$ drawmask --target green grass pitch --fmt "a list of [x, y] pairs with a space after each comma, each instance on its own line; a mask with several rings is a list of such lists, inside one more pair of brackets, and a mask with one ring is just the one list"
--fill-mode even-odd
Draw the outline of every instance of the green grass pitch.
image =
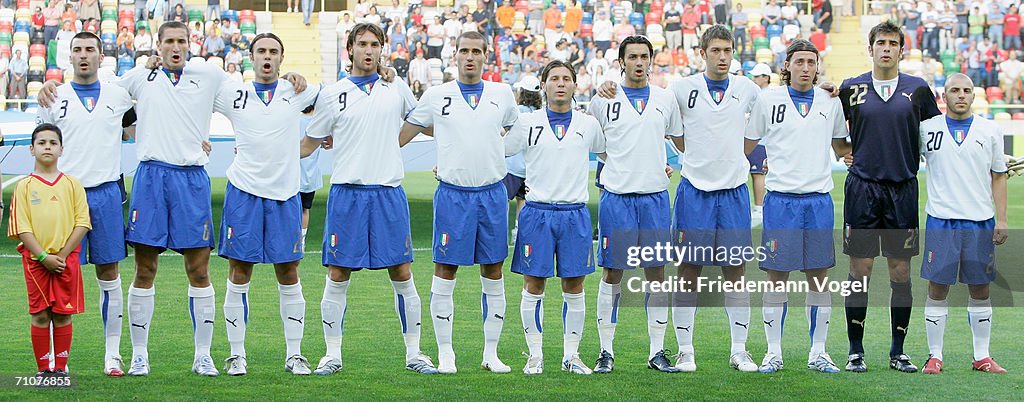
[[[385, 272], [361, 272], [354, 274], [349, 296], [343, 347], [345, 370], [335, 376], [298, 378], [283, 372], [284, 347], [274, 275], [270, 266], [257, 266], [250, 292], [250, 320], [247, 338], [249, 375], [242, 377], [201, 378], [189, 372], [193, 354], [192, 333], [186, 305], [186, 282], [181, 256], [165, 253], [157, 280], [156, 310], [150, 340], [152, 375], [142, 378], [107, 378], [102, 374], [103, 343], [96, 284], [91, 267], [83, 267], [87, 311], [74, 318], [75, 332], [70, 365], [76, 386], [70, 389], [33, 389], [13, 386], [13, 377], [31, 375], [35, 370], [30, 344], [24, 280], [13, 240], [0, 240], [0, 280], [6, 284], [0, 304], [0, 346], [5, 362], [0, 368], [0, 399], [167, 400], [283, 399], [306, 400], [337, 399], [571, 399], [575, 400], [640, 399], [945, 399], [1020, 399], [1024, 378], [1024, 359], [1016, 334], [1024, 322], [1024, 311], [1017, 307], [995, 309], [991, 354], [1010, 372], [1002, 376], [970, 371], [971, 339], [964, 308], [951, 308], [947, 330], [944, 375], [900, 374], [887, 368], [889, 333], [887, 308], [870, 308], [865, 341], [870, 371], [864, 374], [842, 373], [830, 375], [812, 372], [803, 366], [809, 344], [803, 306], [790, 309], [784, 343], [787, 368], [776, 375], [744, 374], [728, 368], [729, 332], [720, 306], [699, 309], [695, 342], [699, 371], [692, 374], [662, 374], [646, 369], [647, 337], [644, 312], [641, 307], [622, 307], [616, 342], [616, 371], [609, 375], [575, 376], [558, 371], [561, 353], [560, 296], [556, 282], [549, 287], [546, 301], [545, 374], [527, 377], [521, 373], [526, 349], [518, 309], [521, 278], [513, 273], [506, 275], [507, 318], [498, 354], [513, 368], [512, 374], [496, 375], [478, 369], [482, 350], [478, 268], [462, 268], [456, 293], [455, 344], [460, 373], [452, 376], [423, 376], [404, 370], [404, 348], [393, 304], [393, 293]], [[319, 253], [327, 188], [318, 192], [311, 219], [308, 253], [300, 269], [307, 304], [304, 353], [314, 365], [325, 352], [319, 314], [324, 277]], [[431, 236], [431, 201], [436, 182], [429, 172], [410, 172], [404, 183], [411, 209], [414, 248], [429, 249]], [[425, 353], [436, 358], [436, 347], [429, 317], [429, 287], [433, 268], [430, 251], [416, 251], [413, 272], [423, 303], [422, 347]], [[591, 366], [599, 350], [594, 314], [599, 273], [587, 278], [587, 321], [580, 355]], [[841, 297], [836, 296], [827, 347], [839, 366], [845, 363], [847, 345]], [[906, 350], [921, 367], [927, 355], [922, 306], [914, 311]], [[754, 294], [748, 347], [758, 363], [766, 348], [758, 296]], [[217, 317], [221, 317], [227, 261], [214, 256], [209, 273], [217, 292]], [[888, 297], [884, 261], [876, 261], [872, 299], [875, 307]], [[217, 321], [212, 354], [219, 367], [229, 351], [223, 322]], [[913, 259], [915, 305], [923, 306], [926, 284], [918, 278], [920, 258]], [[1010, 201], [1010, 228], [1024, 228], [1024, 204]], [[214, 219], [218, 228], [225, 181], [214, 179]], [[842, 184], [845, 173], [836, 173], [836, 225], [842, 223]], [[131, 257], [120, 265], [124, 289], [132, 282], [133, 262]], [[1000, 257], [1002, 272], [1019, 271], [1023, 259]], [[846, 279], [848, 260], [839, 252], [833, 278]], [[126, 362], [130, 359], [131, 347], [125, 318], [121, 350]], [[1024, 180], [1011, 180], [1010, 198], [1024, 194]], [[1024, 249], [1011, 244], [996, 250], [1002, 256]], [[674, 353], [675, 339], [670, 326], [665, 346]], [[763, 274], [748, 263], [748, 277], [763, 278]], [[591, 198], [591, 211], [596, 209], [596, 191]], [[803, 302], [803, 295], [791, 295], [791, 300]]]

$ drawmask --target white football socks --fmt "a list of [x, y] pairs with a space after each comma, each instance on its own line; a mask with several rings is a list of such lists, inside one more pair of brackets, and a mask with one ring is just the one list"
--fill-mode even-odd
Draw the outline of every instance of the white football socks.
[[506, 313], [506, 302], [503, 278], [495, 280], [489, 279], [484, 277], [480, 277], [483, 294], [482, 301], [484, 344], [483, 357], [484, 361], [490, 361], [492, 358], [497, 360], [497, 349]]
[[809, 331], [811, 343], [811, 347], [809, 357], [813, 358], [823, 353], [826, 353], [826, 343], [829, 325], [832, 309], [832, 300], [831, 295], [827, 292], [819, 292], [809, 291], [806, 296], [806, 312], [809, 325]]
[[680, 291], [673, 294], [673, 321], [677, 342], [679, 352], [683, 353], [694, 354], [693, 339], [694, 325], [698, 299], [697, 291], [685, 292]]
[[524, 289], [521, 293], [522, 296], [520, 306], [521, 318], [530, 357], [543, 357], [542, 345], [543, 341], [542, 326], [544, 315], [543, 302], [544, 294], [535, 295], [530, 293]]
[[432, 280], [430, 304], [430, 310], [434, 327], [436, 341], [438, 345], [439, 361], [442, 356], [450, 356], [454, 359], [454, 352], [452, 342], [454, 306], [453, 299], [453, 294], [456, 283], [456, 279], [448, 280], [433, 275]]
[[151, 326], [154, 309], [154, 304], [155, 286], [147, 289], [137, 288], [133, 285], [129, 287], [128, 296], [128, 308], [130, 327], [130, 336], [133, 348], [133, 356], [142, 356], [148, 358], [148, 339]]
[[[934, 300], [929, 297], [926, 302], [924, 311], [927, 340], [930, 356], [943, 361], [943, 356], [944, 332], [948, 315], [948, 300]], [[973, 331], [974, 320], [969, 320]]]
[[212, 285], [202, 288], [194, 287], [190, 285], [188, 289], [189, 303], [189, 307], [193, 322], [194, 329], [195, 357], [204, 356], [209, 356], [212, 343], [215, 315], [215, 291]]
[[105, 360], [114, 357], [120, 357], [120, 351], [119, 347], [122, 331], [123, 299], [121, 281], [120, 277], [110, 281], [106, 281], [96, 278], [100, 292], [99, 306], [103, 324], [103, 329], [105, 341]]
[[669, 294], [662, 292], [648, 293], [645, 296], [645, 307], [647, 318], [648, 331], [650, 344], [648, 360], [652, 359], [656, 354], [664, 349], [664, 341], [668, 320], [668, 312]]
[[611, 284], [602, 280], [599, 284], [599, 290], [597, 300], [597, 326], [599, 334], [601, 350], [608, 352], [614, 356], [613, 343], [615, 335], [618, 305], [621, 289], [620, 284]]
[[[788, 294], [784, 292], [765, 292], [763, 295], [763, 317], [764, 329], [767, 341], [767, 352], [782, 358], [782, 350], [781, 345], [783, 333], [783, 326], [786, 315], [788, 304]], [[734, 322], [733, 326], [737, 326]]]
[[725, 309], [728, 317], [731, 331], [731, 354], [745, 352], [750, 318], [750, 300], [749, 293], [745, 291], [739, 292], [726, 292], [724, 301], [725, 305]]
[[968, 305], [968, 316], [973, 336], [974, 356], [975, 361], [990, 357], [989, 348], [993, 311], [991, 303], [991, 299], [980, 300], [969, 298]]
[[306, 302], [303, 296], [301, 282], [290, 285], [284, 285], [278, 284], [279, 294], [279, 307], [286, 346], [286, 357], [297, 355], [301, 355], [301, 343], [303, 336]]
[[344, 320], [347, 307], [347, 290], [349, 285], [349, 281], [339, 282], [332, 281], [328, 275], [325, 280], [325, 286], [323, 296], [321, 303], [321, 309], [323, 328], [326, 347], [326, 355], [339, 359], [341, 359], [341, 354]]
[[579, 346], [581, 342], [584, 326], [586, 309], [584, 292], [576, 294], [566, 293], [563, 292], [563, 361], [567, 361], [573, 356], [578, 354]]
[[226, 284], [226, 293], [223, 307], [223, 311], [228, 342], [229, 342], [232, 356], [237, 356], [246, 357], [246, 353], [244, 345], [245, 340], [248, 316], [248, 297], [249, 283], [239, 284], [235, 284], [229, 279]]
[[408, 361], [419, 356], [420, 352], [421, 316], [421, 301], [417, 291], [412, 276], [409, 280], [403, 281], [392, 281], [392, 285], [395, 293], [395, 309], [402, 327], [402, 333], [406, 348], [406, 360]]

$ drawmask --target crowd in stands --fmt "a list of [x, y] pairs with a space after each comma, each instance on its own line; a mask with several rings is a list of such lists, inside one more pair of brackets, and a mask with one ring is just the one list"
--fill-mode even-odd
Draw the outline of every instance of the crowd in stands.
[[933, 1], [901, 1], [889, 8], [885, 17], [903, 27], [906, 37], [907, 58], [901, 65], [902, 71], [923, 77], [936, 87], [943, 87], [947, 75], [960, 71], [971, 77], [977, 87], [985, 87], [984, 99], [993, 106], [996, 113], [1000, 111], [998, 104], [1021, 104], [1021, 80], [1024, 69], [1022, 46], [1022, 20], [1017, 2], [1004, 0], [983, 2], [960, 0], [937, 0]]
[[749, 11], [729, 0], [640, 0], [636, 1], [526, 0], [457, 0], [449, 4], [437, 4], [436, 0], [410, 1], [406, 6], [395, 0], [391, 6], [379, 6], [365, 0], [359, 0], [353, 12], [342, 12], [337, 27], [340, 75], [344, 76], [349, 59], [344, 46], [349, 32], [356, 23], [366, 22], [379, 24], [388, 35], [388, 45], [383, 49], [400, 76], [405, 79], [417, 95], [427, 88], [453, 79], [456, 74], [454, 62], [455, 37], [473, 29], [491, 37], [494, 51], [489, 53], [484, 80], [513, 83], [525, 74], [536, 74], [549, 60], [562, 60], [574, 65], [578, 73], [578, 101], [590, 99], [600, 82], [619, 79], [618, 42], [631, 35], [646, 35], [655, 46], [652, 81], [654, 85], [666, 86], [674, 80], [703, 71], [703, 61], [698, 53], [700, 33], [711, 24], [723, 24], [732, 28], [737, 39], [738, 69], [748, 72], [758, 63], [768, 64], [776, 73], [781, 68], [787, 43], [798, 37], [812, 40], [822, 53], [827, 50], [829, 33], [834, 18], [830, 0], [803, 2], [769, 0], [762, 10]]

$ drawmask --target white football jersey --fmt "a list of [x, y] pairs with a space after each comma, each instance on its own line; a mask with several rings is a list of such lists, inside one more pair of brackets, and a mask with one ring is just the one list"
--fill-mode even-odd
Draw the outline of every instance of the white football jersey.
[[259, 197], [281, 201], [287, 200], [298, 193], [300, 181], [299, 142], [295, 140], [300, 131], [300, 112], [315, 103], [318, 88], [309, 88], [297, 95], [289, 81], [279, 80], [269, 103], [265, 103], [257, 93], [253, 81], [245, 83], [228, 82], [223, 84], [215, 101], [214, 110], [222, 114], [231, 121], [235, 135], [235, 158], [225, 173], [229, 182], [240, 190]]
[[587, 203], [589, 197], [588, 187], [590, 166], [589, 153], [605, 153], [605, 139], [599, 123], [593, 117], [574, 110], [568, 127], [560, 126], [551, 128], [546, 108], [520, 115], [518, 120], [505, 138], [505, 154], [510, 156], [522, 152], [526, 166], [526, 185], [529, 190], [526, 195], [527, 201], [557, 204]]
[[317, 139], [333, 136], [334, 158], [331, 184], [382, 185], [392, 187], [399, 186], [404, 176], [404, 170], [398, 137], [405, 117], [416, 106], [416, 99], [406, 84], [400, 80], [389, 83], [381, 79], [373, 85], [369, 95], [348, 79], [343, 79], [324, 88], [317, 102], [312, 121], [307, 129], [306, 135]]
[[140, 161], [153, 160], [180, 166], [196, 166], [208, 164], [209, 158], [202, 148], [202, 142], [208, 139], [214, 101], [222, 85], [229, 81], [227, 74], [215, 66], [202, 62], [195, 62], [186, 64], [177, 85], [172, 84], [170, 78], [160, 69], [151, 70], [141, 66], [132, 69], [115, 82], [127, 90], [137, 102], [136, 111], [138, 118], [136, 129], [137, 156]]
[[513, 126], [518, 118], [518, 108], [511, 87], [506, 84], [483, 81], [483, 90], [476, 108], [472, 108], [465, 99], [456, 81], [430, 87], [421, 97], [416, 107], [405, 119], [408, 123], [423, 127], [432, 127], [437, 149], [438, 179], [457, 186], [476, 187], [488, 185], [501, 181], [507, 173], [504, 157], [504, 146], [502, 138], [506, 128]]
[[606, 155], [605, 164], [601, 177], [601, 183], [607, 191], [617, 194], [651, 194], [667, 190], [669, 183], [665, 170], [667, 160], [664, 139], [666, 135], [677, 135], [682, 127], [678, 108], [670, 92], [655, 86], [650, 86], [649, 98], [641, 113], [631, 104], [620, 84], [617, 84], [615, 99], [607, 99], [598, 96], [593, 98], [589, 107], [589, 113], [597, 119], [601, 126], [606, 139]]
[[849, 135], [840, 100], [821, 89], [814, 89], [812, 102], [809, 109], [802, 114], [799, 105], [794, 104], [787, 86], [765, 89], [750, 115], [746, 131], [746, 139], [759, 140], [765, 146], [770, 168], [765, 179], [766, 188], [770, 191], [800, 194], [815, 193], [827, 193], [833, 189], [831, 140], [845, 138]]
[[101, 184], [118, 180], [121, 173], [122, 118], [124, 114], [134, 106], [128, 92], [119, 86], [107, 84], [100, 87], [100, 93], [91, 112], [86, 108], [70, 84], [57, 87], [55, 102], [48, 108], [40, 107], [37, 111], [37, 119], [39, 123], [49, 123], [57, 125], [62, 131], [64, 152], [58, 162], [58, 168], [63, 172], [78, 179], [85, 188], [95, 187]]
[[[1003, 154], [1003, 134], [996, 123], [975, 115], [968, 131], [964, 133], [953, 133], [947, 125], [945, 113], [920, 123], [921, 151], [927, 161], [927, 214], [939, 219], [959, 219], [975, 221], [983, 221], [994, 217], [993, 199], [991, 187], [991, 173], [1003, 173], [1008, 170]], [[963, 135], [962, 144], [956, 142], [956, 135]]]
[[749, 167], [748, 162], [744, 154], [744, 136], [747, 115], [753, 108], [762, 90], [747, 77], [729, 75], [729, 83], [720, 103], [715, 103], [707, 86], [704, 74], [696, 74], [675, 82], [670, 86], [682, 118], [682, 129], [680, 135], [684, 137], [685, 149], [681, 173], [695, 187], [704, 191], [712, 191], [735, 188], [746, 183]]

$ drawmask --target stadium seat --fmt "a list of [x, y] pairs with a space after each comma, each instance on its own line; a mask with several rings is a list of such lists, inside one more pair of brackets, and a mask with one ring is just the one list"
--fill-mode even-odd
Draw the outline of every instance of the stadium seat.
[[255, 72], [251, 70], [247, 71], [242, 72], [243, 79], [246, 83], [247, 82], [254, 80], [255, 76]]
[[425, 7], [437, 7], [438, 0], [423, 0], [421, 4]]
[[907, 56], [907, 60], [911, 61], [915, 61], [919, 62], [922, 61], [922, 53], [920, 49], [911, 49]]
[[583, 37], [588, 37], [592, 36], [593, 25], [591, 24], [582, 24], [580, 27], [580, 36]]
[[581, 22], [581, 24], [592, 24], [593, 22], [593, 14], [589, 12], [583, 12]]
[[644, 15], [638, 12], [633, 12], [635, 13], [630, 14], [629, 20], [629, 24], [635, 26], [640, 25], [644, 25]]
[[0, 11], [0, 21], [4, 21], [13, 23], [15, 16], [15, 10], [8, 8], [2, 8]]
[[18, 9], [26, 8], [26, 9], [31, 7], [31, 0], [17, 0], [15, 4]]
[[29, 46], [29, 56], [31, 57], [36, 56], [45, 57], [47, 52], [47, 46], [40, 44], [34, 44]]
[[135, 19], [135, 12], [134, 8], [124, 8], [118, 11], [118, 19], [129, 18]]
[[194, 24], [195, 21], [205, 21], [204, 13], [202, 9], [192, 8], [187, 11], [188, 21]]
[[976, 98], [972, 106], [972, 112], [979, 114], [987, 114], [989, 111], [989, 103], [984, 99], [980, 98]]
[[42, 87], [42, 82], [37, 81], [33, 81], [28, 83], [27, 87], [27, 91], [30, 96], [34, 98], [34, 97], [39, 91]]
[[650, 36], [655, 35], [659, 35], [663, 36], [663, 27], [659, 24], [648, 24], [645, 29], [646, 34]]
[[0, 20], [0, 32], [13, 33], [13, 22], [11, 21], [6, 21]]
[[645, 23], [649, 25], [654, 24], [660, 24], [662, 16], [662, 14], [657, 12], [652, 11], [652, 12], [646, 14], [645, 19]]
[[13, 41], [13, 37], [12, 33], [0, 32], [0, 44], [12, 45]]
[[116, 9], [118, 4], [118, 0], [101, 0], [101, 6], [104, 8], [112, 8]]
[[109, 32], [116, 33], [117, 31], [117, 22], [114, 20], [103, 20], [100, 25], [102, 33], [111, 33]]
[[525, 14], [529, 12], [529, 1], [527, 0], [518, 0], [514, 3], [514, 7], [517, 13], [521, 13]]
[[31, 28], [31, 23], [28, 21], [18, 21], [13, 24], [13, 31], [16, 32], [20, 32], [29, 33]]
[[748, 72], [748, 73], [757, 65], [756, 61], [752, 60], [747, 60], [742, 62], [741, 67], [744, 72]]
[[16, 10], [15, 15], [15, 21], [31, 21], [32, 10], [26, 7], [27, 8], [20, 8]]
[[1011, 115], [1008, 113], [1004, 112], [994, 113], [994, 120], [1001, 121], [1007, 121], [1011, 120]]
[[64, 77], [62, 70], [54, 68], [55, 69], [50, 69], [46, 70], [45, 80], [49, 81], [50, 80], [54, 80], [62, 82]]
[[944, 87], [946, 80], [946, 75], [942, 74], [937, 74], [934, 80], [934, 83], [935, 87]]
[[987, 99], [991, 103], [995, 100], [1003, 100], [1004, 98], [1003, 90], [997, 86], [988, 87], [985, 92]]
[[217, 67], [222, 70], [224, 69], [224, 60], [220, 57], [209, 57], [206, 62]]
[[752, 41], [753, 47], [755, 51], [763, 49], [769, 49], [770, 40], [766, 37], [758, 37]]
[[748, 29], [749, 37], [750, 35], [751, 40], [761, 37], [766, 37], [766, 30], [762, 25], [758, 24]]
[[780, 36], [782, 32], [782, 27], [778, 25], [769, 25], [766, 29], [766, 33], [768, 38], [774, 38]]
[[758, 26], [763, 27], [761, 22], [762, 18], [762, 13], [755, 11], [753, 12], [747, 12], [748, 22], [748, 30]]
[[761, 49], [757, 50], [755, 58], [756, 62], [760, 63], [771, 64], [774, 58], [774, 54], [770, 50], [765, 48], [766, 49]]
[[119, 32], [121, 28], [127, 28], [129, 32], [135, 34], [135, 26], [134, 19], [129, 17], [130, 18], [123, 18], [119, 20], [117, 28]]
[[989, 102], [990, 106], [989, 111], [994, 114], [998, 113], [1002, 113], [1006, 112], [1006, 102], [1001, 99], [996, 99]]
[[1016, 112], [1011, 115], [1013, 121], [1014, 120], [1024, 120], [1024, 112]]

